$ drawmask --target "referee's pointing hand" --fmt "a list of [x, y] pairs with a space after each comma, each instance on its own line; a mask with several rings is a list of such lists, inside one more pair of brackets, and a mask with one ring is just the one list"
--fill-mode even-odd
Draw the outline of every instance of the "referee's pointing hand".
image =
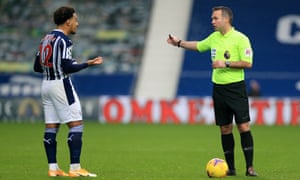
[[180, 40], [176, 37], [170, 34], [169, 35], [167, 41], [168, 43], [172, 45], [177, 46], [177, 44], [179, 41]]

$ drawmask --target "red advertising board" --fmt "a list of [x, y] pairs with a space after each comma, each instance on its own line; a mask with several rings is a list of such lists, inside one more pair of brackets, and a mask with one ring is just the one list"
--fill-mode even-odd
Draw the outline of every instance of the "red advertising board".
[[[177, 124], [214, 124], [213, 100], [209, 97], [193, 98], [183, 97], [179, 97], [173, 100], [165, 100], [161, 99], [157, 100], [147, 99], [136, 99], [126, 96], [118, 96], [116, 97], [104, 96], [99, 97], [99, 121], [103, 123], [146, 123], [153, 124], [157, 123], [162, 124], [172, 123]], [[261, 99], [250, 99], [249, 103], [250, 107], [251, 123], [259, 125], [296, 125], [300, 124], [300, 99], [290, 98], [265, 98]]]

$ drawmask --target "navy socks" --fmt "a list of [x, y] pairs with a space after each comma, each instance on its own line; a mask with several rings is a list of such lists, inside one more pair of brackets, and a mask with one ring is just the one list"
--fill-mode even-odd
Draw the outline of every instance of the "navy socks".
[[46, 128], [45, 130], [43, 144], [44, 142], [44, 146], [46, 153], [48, 161], [48, 163], [55, 163], [57, 162], [56, 157], [56, 150], [57, 144], [56, 139], [57, 129], [55, 128]]
[[82, 137], [83, 125], [78, 125], [80, 126], [76, 126], [70, 129], [68, 137], [68, 143], [70, 154], [70, 158], [71, 164], [79, 164], [80, 162], [80, 157], [82, 145]]

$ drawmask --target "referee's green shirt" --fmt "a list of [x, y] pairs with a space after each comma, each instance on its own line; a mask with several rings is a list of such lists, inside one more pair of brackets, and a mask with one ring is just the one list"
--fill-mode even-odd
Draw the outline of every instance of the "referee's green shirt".
[[[253, 55], [251, 45], [249, 40], [247, 36], [236, 30], [233, 27], [229, 32], [223, 35], [218, 31], [216, 31], [211, 34], [205, 39], [201, 41], [197, 42], [197, 48], [200, 53], [206, 51], [211, 50], [211, 60], [213, 61], [217, 60], [234, 61], [238, 61], [242, 60], [247, 62], [252, 63], [252, 59]], [[244, 80], [244, 69], [240, 68], [214, 68], [212, 74], [212, 82], [218, 84], [229, 84], [234, 82], [238, 82]]]

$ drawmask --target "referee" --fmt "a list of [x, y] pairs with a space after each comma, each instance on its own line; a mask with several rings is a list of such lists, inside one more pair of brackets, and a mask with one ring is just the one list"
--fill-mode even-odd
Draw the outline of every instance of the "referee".
[[[34, 71], [43, 74], [43, 78], [41, 90], [42, 102], [44, 111], [45, 119], [44, 146], [46, 153], [49, 167], [48, 176], [69, 176], [74, 177], [83, 176], [96, 177], [96, 174], [91, 173], [81, 167], [80, 163], [80, 159], [82, 144], [83, 124], [81, 108], [80, 102], [71, 81], [70, 75], [90, 66], [101, 64], [103, 60], [100, 56], [80, 64], [73, 59], [72, 54], [72, 50], [73, 44], [71, 40], [68, 36], [75, 33], [79, 24], [77, 15], [73, 7], [59, 7], [54, 13], [53, 17], [56, 28], [48, 34], [41, 40], [34, 64]], [[56, 155], [57, 147], [56, 136], [59, 130], [60, 124], [67, 124], [69, 128], [68, 141], [67, 139], [70, 153], [70, 169], [68, 174], [61, 170], [57, 164]]]
[[169, 35], [167, 42], [172, 45], [191, 50], [202, 52], [210, 50], [213, 70], [212, 73], [214, 108], [216, 123], [220, 128], [222, 146], [226, 161], [227, 161], [229, 168], [227, 175], [232, 176], [236, 175], [234, 159], [234, 145], [235, 147], [234, 137], [232, 133], [233, 125], [233, 117], [235, 118], [235, 122], [239, 131], [241, 139], [241, 145], [243, 150], [246, 163], [246, 176], [257, 176], [257, 174], [253, 168], [253, 156], [254, 148], [253, 138], [250, 129], [250, 121], [248, 100], [244, 78], [244, 68], [252, 68], [252, 50], [250, 42], [247, 36], [236, 30], [232, 27], [233, 14], [230, 8], [222, 6], [212, 7], [212, 20], [211, 22], [216, 32], [211, 33], [208, 37], [200, 41], [187, 41], [181, 40], [175, 36]]

